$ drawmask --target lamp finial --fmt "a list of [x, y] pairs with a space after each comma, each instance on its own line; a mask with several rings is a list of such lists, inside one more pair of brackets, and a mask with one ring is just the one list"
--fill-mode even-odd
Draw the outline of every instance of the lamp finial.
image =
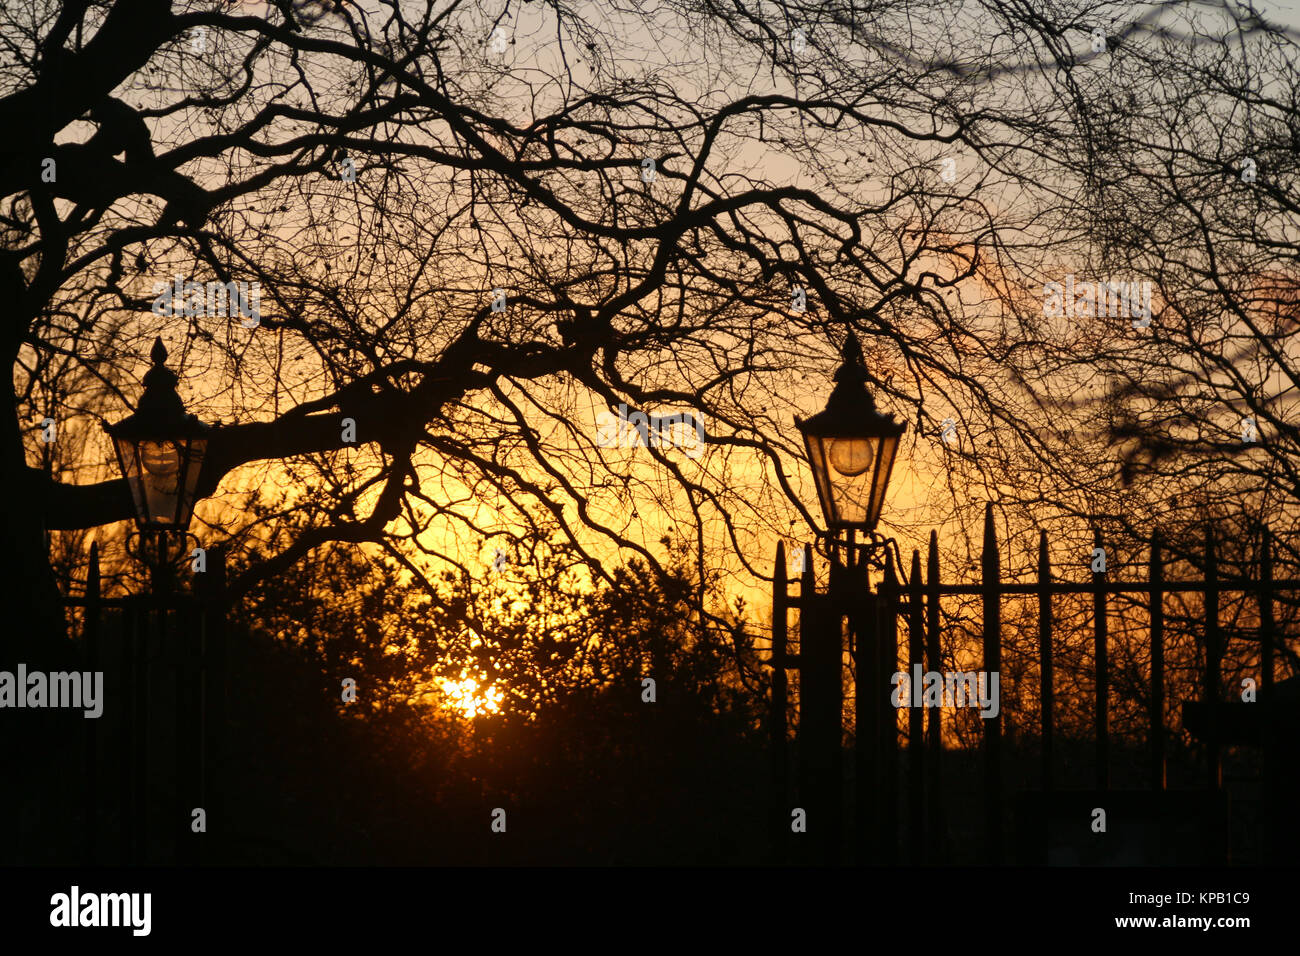
[[850, 329], [841, 352], [841, 356], [845, 363], [859, 365], [864, 364], [864, 357], [862, 348], [859, 340], [855, 332]]

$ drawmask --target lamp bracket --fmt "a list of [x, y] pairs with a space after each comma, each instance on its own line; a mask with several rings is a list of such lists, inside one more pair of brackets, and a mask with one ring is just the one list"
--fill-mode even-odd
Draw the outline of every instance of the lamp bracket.
[[818, 532], [815, 551], [831, 563], [836, 560], [835, 550], [848, 554], [852, 565], [859, 567], [864, 566], [877, 571], [884, 571], [886, 564], [886, 555], [891, 552], [894, 558], [894, 571], [901, 585], [907, 586], [908, 582], [899, 547], [896, 540], [877, 531], [863, 532], [861, 538], [846, 536], [841, 532], [837, 538], [837, 531]]
[[156, 570], [179, 566], [190, 554], [193, 547], [200, 547], [199, 539], [187, 531], [168, 528], [152, 528], [131, 533], [128, 537], [127, 546], [128, 553], [151, 569]]

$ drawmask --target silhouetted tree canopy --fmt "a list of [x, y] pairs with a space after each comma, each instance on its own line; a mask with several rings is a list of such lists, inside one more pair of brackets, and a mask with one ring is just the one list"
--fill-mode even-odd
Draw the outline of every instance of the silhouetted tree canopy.
[[[1129, 533], [1195, 506], [1290, 521], [1292, 433], [1287, 423], [1294, 258], [1295, 31], [1235, 7], [1074, 2], [1035, 12], [1001, 0], [959, 5], [929, 2], [609, 5], [225, 4], [121, 0], [5, 9], [0, 117], [17, 135], [0, 145], [3, 281], [16, 395], [4, 479], [19, 507], [6, 509], [5, 536], [15, 553], [43, 554], [40, 531], [70, 530], [55, 563], [72, 575], [85, 530], [129, 519], [130, 500], [96, 429], [135, 401], [148, 343], [163, 335], [192, 411], [220, 424], [203, 470], [200, 539], [222, 540], [249, 528], [248, 491], [267, 482], [290, 488], [298, 533], [233, 583], [238, 595], [332, 541], [383, 545], [418, 569], [482, 570], [494, 548], [525, 554], [554, 532], [599, 576], [634, 555], [662, 574], [665, 526], [693, 547], [693, 564], [748, 582], [764, 575], [773, 537], [804, 538], [819, 521], [791, 417], [816, 409], [847, 331], [861, 335], [878, 401], [911, 423], [904, 452], [925, 495], [886, 516], [895, 530], [948, 521], [954, 561], [963, 562], [961, 532], [981, 500], [996, 500], [1010, 530], [1092, 514]], [[1154, 284], [1149, 328], [1110, 316], [1045, 316], [1043, 288], [1068, 274]], [[619, 408], [691, 413], [705, 432], [704, 448], [612, 448], [600, 441], [597, 415]], [[262, 303], [255, 328], [236, 315], [158, 314], [151, 307], [174, 276], [199, 282], [259, 282]], [[6, 581], [10, 601], [53, 628], [51, 577], [35, 559]], [[1240, 413], [1253, 413], [1261, 440], [1241, 448]], [[39, 421], [59, 422], [57, 449], [41, 449]]]

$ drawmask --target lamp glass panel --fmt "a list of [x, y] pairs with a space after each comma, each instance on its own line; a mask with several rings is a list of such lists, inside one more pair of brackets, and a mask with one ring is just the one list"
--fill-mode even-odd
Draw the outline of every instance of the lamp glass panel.
[[816, 480], [824, 514], [828, 527], [870, 527], [869, 521], [874, 477], [879, 470], [881, 439], [877, 437], [809, 435], [807, 439], [810, 460]]
[[828, 442], [822, 436], [805, 434], [807, 450], [824, 516], [829, 526], [835, 524], [834, 509], [835, 505], [829, 477], [831, 469], [827, 453]]
[[879, 440], [880, 449], [878, 461], [873, 473], [873, 485], [870, 492], [870, 508], [867, 516], [869, 528], [874, 529], [883, 509], [884, 499], [899, 441], [897, 437], [890, 436]]
[[188, 441], [184, 463], [184, 483], [180, 509], [177, 514], [177, 526], [184, 528], [188, 528], [195, 502], [195, 495], [202, 466], [206, 452], [207, 438], [195, 438]]
[[124, 474], [127, 479], [140, 524], [152, 527], [187, 527], [191, 516], [198, 477], [206, 447], [206, 439], [156, 440], [131, 440], [118, 438], [115, 442]]
[[115, 438], [114, 442], [123, 474], [127, 481], [135, 508], [138, 522], [145, 524], [150, 523], [149, 507], [144, 485], [141, 476], [143, 470], [139, 459], [137, 446], [134, 441], [122, 438]]
[[833, 469], [830, 477], [834, 514], [833, 521], [828, 514], [828, 525], [859, 528], [865, 525], [870, 498], [872, 468], [854, 477], [837, 474]]

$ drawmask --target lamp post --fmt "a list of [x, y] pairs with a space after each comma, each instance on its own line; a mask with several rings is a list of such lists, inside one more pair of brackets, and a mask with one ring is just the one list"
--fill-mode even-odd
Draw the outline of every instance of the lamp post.
[[[808, 596], [801, 628], [801, 776], [808, 804], [824, 817], [820, 855], [826, 863], [839, 862], [843, 808], [842, 742], [844, 618], [848, 619], [847, 637], [855, 669], [855, 779], [858, 858], [893, 862], [896, 846], [897, 735], [888, 689], [897, 658], [895, 578], [892, 557], [898, 545], [876, 531], [904, 424], [879, 411], [866, 385], [868, 377], [859, 340], [850, 331], [825, 409], [806, 420], [794, 419], [804, 438], [827, 528], [820, 536], [831, 564], [828, 594]], [[884, 600], [869, 592], [867, 576], [869, 566], [884, 568]]]
[[144, 391], [133, 415], [105, 428], [112, 439], [121, 471], [127, 480], [135, 506], [138, 531], [136, 554], [152, 571], [155, 591], [167, 589], [172, 567], [184, 557], [200, 474], [211, 427], [198, 421], [194, 415], [187, 413], [176, 390], [178, 376], [164, 365], [168, 353], [159, 336], [151, 349], [152, 366], [144, 376]]
[[[220, 630], [205, 624], [200, 632], [183, 625], [167, 629], [169, 602], [162, 600], [170, 590], [174, 568], [187, 554], [190, 524], [211, 428], [186, 411], [176, 389], [178, 376], [166, 367], [167, 350], [159, 336], [150, 351], [152, 365], [143, 378], [144, 390], [133, 415], [105, 427], [113, 442], [119, 466], [132, 494], [138, 531], [132, 552], [149, 567], [157, 614], [155, 625], [146, 613], [143, 628], [133, 608], [129, 613], [124, 642], [124, 692], [129, 701], [125, 718], [133, 744], [125, 759], [129, 765], [121, 800], [125, 856], [136, 863], [148, 858], [154, 846], [149, 797], [169, 769], [175, 773], [174, 801], [169, 818], [179, 861], [192, 862], [198, 858], [198, 846], [189, 826], [190, 807], [206, 805], [204, 779], [211, 732], [204, 729], [203, 701], [222, 686], [220, 680], [208, 682], [205, 646], [219, 639]], [[175, 756], [170, 765], [155, 771], [150, 753], [149, 716], [155, 704], [153, 693], [160, 685], [152, 668], [157, 660], [169, 661], [175, 672]], [[150, 650], [155, 636], [166, 639], [156, 657]]]

